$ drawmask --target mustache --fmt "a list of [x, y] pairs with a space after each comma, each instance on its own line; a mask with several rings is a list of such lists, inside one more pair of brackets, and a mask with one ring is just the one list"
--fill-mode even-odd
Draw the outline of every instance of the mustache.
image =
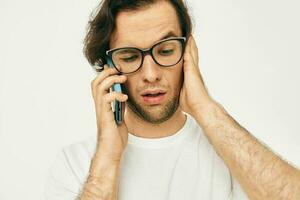
[[169, 88], [168, 86], [164, 85], [144, 85], [146, 86], [139, 87], [136, 89], [138, 93], [139, 93], [146, 90], [159, 90], [157, 89], [164, 90], [168, 90]]
[[134, 93], [139, 94], [143, 92], [143, 91], [150, 90], [162, 90], [166, 91], [170, 90], [170, 86], [166, 85], [158, 84], [150, 84], [144, 85], [140, 87], [135, 88], [134, 91], [133, 93], [133, 91], [129, 91], [127, 87], [125, 87], [122, 83], [121, 85], [122, 89], [123, 93], [124, 93], [130, 96]]

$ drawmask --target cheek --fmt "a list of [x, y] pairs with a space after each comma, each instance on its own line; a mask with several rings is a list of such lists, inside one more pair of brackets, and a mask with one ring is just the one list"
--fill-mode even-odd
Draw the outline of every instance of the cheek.
[[172, 79], [173, 79], [172, 83], [173, 81], [173, 86], [175, 91], [180, 91], [181, 88], [183, 83], [183, 79], [184, 77], [182, 64], [180, 61], [179, 66], [177, 66]]
[[127, 77], [127, 81], [126, 82], [122, 84], [122, 86], [124, 90], [123, 92], [131, 96], [132, 96], [134, 89], [135, 89], [134, 86], [135, 85], [133, 80], [132, 80]]

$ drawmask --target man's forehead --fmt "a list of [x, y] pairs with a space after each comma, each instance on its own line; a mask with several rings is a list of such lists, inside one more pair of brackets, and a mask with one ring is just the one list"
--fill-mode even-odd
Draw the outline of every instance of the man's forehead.
[[110, 48], [122, 47], [127, 46], [134, 46], [142, 48], [147, 48], [156, 42], [167, 37], [174, 36], [181, 36], [181, 30], [178, 18], [175, 10], [171, 4], [165, 1], [163, 4], [163, 2], [155, 3], [148, 7], [141, 9], [133, 11], [128, 11], [119, 13], [116, 20], [116, 27], [115, 31], [111, 37]]

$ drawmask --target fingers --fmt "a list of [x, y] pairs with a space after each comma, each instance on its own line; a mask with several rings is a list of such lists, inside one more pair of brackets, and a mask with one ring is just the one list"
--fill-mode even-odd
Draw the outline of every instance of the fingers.
[[193, 36], [191, 34], [191, 42], [190, 40], [191, 44], [191, 53], [195, 63], [198, 65], [199, 60], [198, 59], [198, 49], [196, 43], [196, 42]]
[[97, 90], [100, 94], [106, 94], [112, 86], [113, 84], [118, 83], [124, 83], [127, 79], [128, 78], [124, 75], [114, 75], [110, 76], [105, 79], [98, 85]]
[[112, 91], [114, 92], [111, 92], [105, 95], [103, 99], [103, 102], [106, 103], [110, 103], [114, 101], [115, 100], [117, 100], [121, 102], [125, 102], [128, 98], [129, 97], [125, 94], [123, 94], [118, 92]]
[[103, 96], [103, 100], [102, 103], [107, 104], [105, 105], [107, 106], [103, 106], [106, 110], [104, 111], [109, 111], [112, 109], [110, 108], [112, 107], [106, 105], [110, 105], [113, 101], [115, 101], [116, 100], [120, 102], [126, 102], [128, 98], [129, 97], [125, 94], [123, 94], [118, 92], [112, 91], [114, 92], [111, 92]]
[[188, 39], [186, 47], [186, 54], [191, 54], [189, 55], [185, 55], [187, 60], [190, 61], [191, 61], [196, 65], [198, 66], [198, 59], [199, 61], [198, 54], [198, 49], [195, 41], [193, 36], [191, 35]]
[[[124, 83], [127, 79], [128, 78], [124, 75], [118, 75], [118, 71], [114, 68], [109, 68], [106, 64], [103, 71], [91, 82], [91, 87], [94, 100], [97, 111], [97, 118], [102, 119], [108, 119], [113, 120], [112, 110], [111, 107], [111, 103], [116, 100], [120, 102], [125, 102], [128, 98], [126, 94], [118, 93], [120, 92], [112, 91], [110, 93], [110, 88], [116, 83], [120, 83], [120, 84]], [[110, 114], [107, 113], [109, 112]]]
[[106, 64], [104, 67], [104, 70], [100, 73], [99, 74], [91, 83], [91, 85], [92, 89], [93, 89], [106, 78], [109, 76], [114, 75], [120, 73], [114, 68], [108, 68]]
[[119, 72], [114, 68], [108, 68], [107, 64], [106, 66], [105, 64], [104, 69], [91, 83], [91, 87], [93, 95], [94, 98], [97, 92], [98, 94], [98, 92], [103, 95], [104, 94], [108, 92], [110, 87], [115, 83], [124, 83], [126, 80], [127, 79], [125, 75], [117, 75]]

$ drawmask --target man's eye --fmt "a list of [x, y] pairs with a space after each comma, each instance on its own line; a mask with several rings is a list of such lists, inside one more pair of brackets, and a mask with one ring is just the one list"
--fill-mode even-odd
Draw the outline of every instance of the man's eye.
[[121, 58], [122, 61], [127, 62], [131, 62], [135, 61], [138, 57], [138, 55], [132, 55], [134, 56], [126, 57]]
[[175, 49], [162, 49], [164, 50], [160, 50], [159, 53], [160, 55], [167, 56], [173, 54], [174, 50]]

